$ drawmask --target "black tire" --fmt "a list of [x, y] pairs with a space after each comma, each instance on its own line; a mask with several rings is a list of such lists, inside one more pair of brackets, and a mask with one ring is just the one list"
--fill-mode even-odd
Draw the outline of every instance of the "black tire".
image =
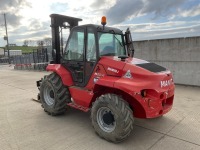
[[92, 107], [91, 114], [92, 124], [95, 130], [99, 136], [109, 141], [116, 143], [118, 143], [126, 139], [131, 133], [133, 129], [133, 121], [134, 123], [133, 113], [128, 104], [123, 98], [117, 95], [113, 94], [106, 94], [101, 96], [94, 102], [94, 103]]
[[39, 89], [40, 91], [40, 100], [44, 109], [44, 111], [48, 113], [50, 115], [59, 115], [65, 113], [67, 106], [67, 102], [68, 104], [71, 100], [70, 99], [70, 95], [69, 91], [67, 87], [63, 85], [61, 78], [55, 73], [53, 73], [49, 75], [44, 77], [44, 79], [42, 79], [41, 84]]

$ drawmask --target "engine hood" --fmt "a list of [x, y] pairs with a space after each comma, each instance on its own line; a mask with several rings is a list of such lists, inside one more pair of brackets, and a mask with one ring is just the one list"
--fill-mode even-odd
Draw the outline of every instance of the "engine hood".
[[130, 72], [135, 73], [150, 75], [153, 73], [156, 73], [163, 72], [167, 71], [167, 69], [154, 63], [151, 63], [147, 61], [141, 59], [133, 58], [128, 58], [122, 61], [121, 59], [115, 56], [105, 56], [100, 59], [99, 64], [103, 65], [105, 70], [107, 74], [107, 75], [118, 76], [120, 76], [119, 77], [123, 75], [125, 71], [130, 70]]
[[136, 85], [134, 86], [144, 86], [147, 88], [151, 88], [153, 84], [154, 85], [156, 84], [157, 87], [165, 88], [171, 85], [173, 81], [172, 75], [170, 71], [163, 67], [154, 63], [151, 63], [147, 61], [135, 58], [128, 58], [123, 61], [120, 58], [116, 57], [109, 56], [105, 56], [100, 59], [99, 64], [103, 65], [104, 68], [108, 76], [110, 76], [121, 77], [124, 81], [125, 82], [130, 82], [130, 81]]

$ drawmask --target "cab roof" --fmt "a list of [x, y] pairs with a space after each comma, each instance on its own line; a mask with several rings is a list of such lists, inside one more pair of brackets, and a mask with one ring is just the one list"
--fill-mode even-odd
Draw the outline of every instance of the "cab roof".
[[84, 24], [86, 25], [80, 25], [73, 28], [76, 29], [74, 28], [85, 27], [90, 27], [94, 29], [98, 32], [115, 33], [113, 34], [123, 34], [122, 30], [121, 30], [117, 28], [110, 27], [104, 26], [104, 29], [102, 25], [88, 24]]

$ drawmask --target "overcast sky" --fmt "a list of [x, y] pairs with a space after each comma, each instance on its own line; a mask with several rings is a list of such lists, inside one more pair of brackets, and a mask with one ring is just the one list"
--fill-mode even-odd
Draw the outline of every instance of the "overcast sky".
[[102, 15], [107, 16], [107, 26], [112, 26], [117, 27], [124, 31], [130, 26], [133, 40], [145, 40], [165, 38], [183, 37], [196, 36], [200, 36], [200, 0], [89, 0], [85, 1], [77, 0], [0, 0], [0, 46], [7, 44], [3, 39], [5, 32], [3, 17], [3, 13], [7, 13], [7, 19], [9, 39], [9, 43], [15, 43], [18, 45], [22, 45], [24, 40], [38, 40], [47, 37], [51, 37], [50, 24], [50, 14], [55, 13], [81, 18], [84, 20], [79, 24], [85, 24], [89, 23], [96, 24], [100, 24]]

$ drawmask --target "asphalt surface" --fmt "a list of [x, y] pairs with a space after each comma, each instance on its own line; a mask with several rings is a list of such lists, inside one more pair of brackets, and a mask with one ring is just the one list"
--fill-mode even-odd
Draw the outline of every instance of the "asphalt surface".
[[46, 72], [14, 71], [12, 66], [9, 67], [4, 65], [5, 66], [0, 66], [0, 149], [3, 150], [105, 150], [174, 150], [187, 150], [191, 149], [196, 150], [200, 150], [200, 87], [193, 87], [176, 85], [174, 106], [171, 111], [163, 117], [155, 119], [135, 119], [134, 131], [126, 141], [118, 144], [114, 144], [106, 141], [98, 137], [95, 133], [91, 125], [90, 117], [90, 113], [86, 113], [73, 109], [68, 110], [66, 114], [62, 116], [53, 117], [46, 114], [41, 107], [41, 104], [31, 100], [32, 98], [36, 98], [38, 92], [35, 81], [43, 77]]

